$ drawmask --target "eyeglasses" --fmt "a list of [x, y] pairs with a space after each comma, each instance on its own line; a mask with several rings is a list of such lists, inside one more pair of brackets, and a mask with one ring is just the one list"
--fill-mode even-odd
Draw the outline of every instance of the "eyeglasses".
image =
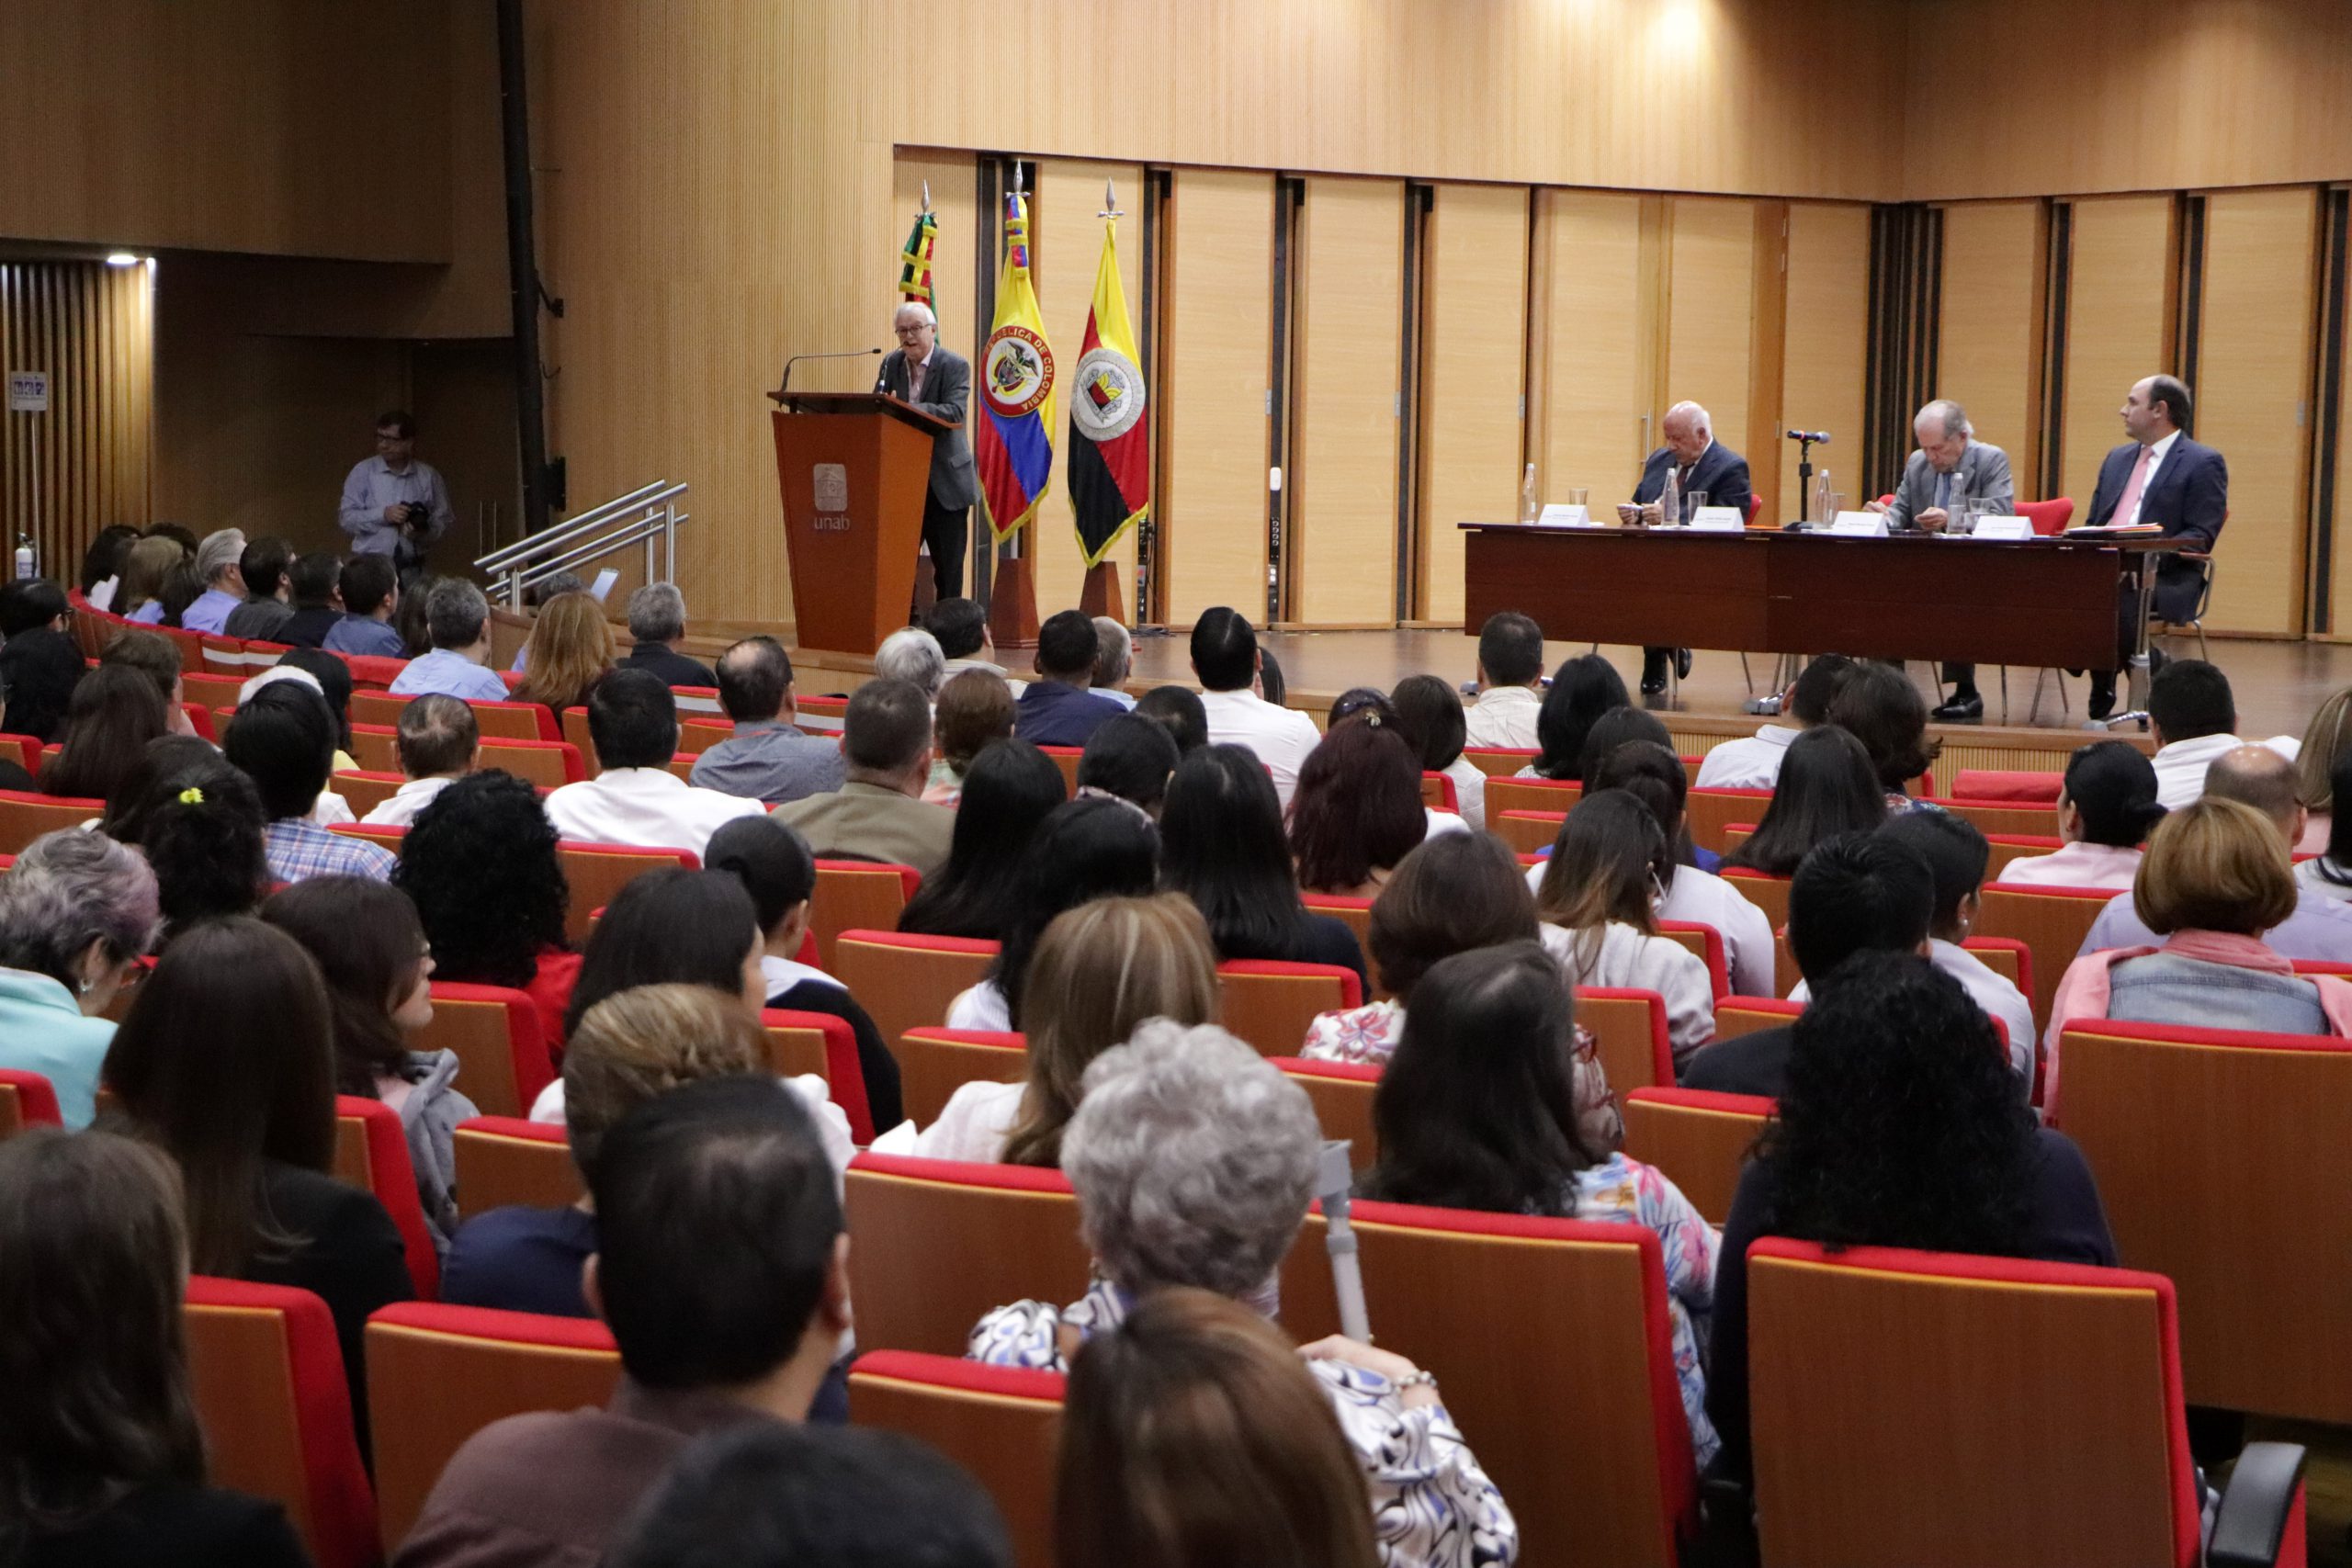
[[919, 323], [914, 325], [899, 327], [894, 329], [895, 335], [901, 339], [910, 339], [918, 336], [929, 329], [928, 323]]

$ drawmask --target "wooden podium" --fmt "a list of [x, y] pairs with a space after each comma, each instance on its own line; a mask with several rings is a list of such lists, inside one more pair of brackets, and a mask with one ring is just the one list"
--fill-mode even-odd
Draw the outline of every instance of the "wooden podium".
[[769, 393], [781, 408], [772, 415], [780, 491], [787, 525], [790, 571], [798, 644], [805, 649], [869, 656], [890, 633], [905, 626], [911, 599], [934, 434], [952, 426], [893, 397], [879, 393]]

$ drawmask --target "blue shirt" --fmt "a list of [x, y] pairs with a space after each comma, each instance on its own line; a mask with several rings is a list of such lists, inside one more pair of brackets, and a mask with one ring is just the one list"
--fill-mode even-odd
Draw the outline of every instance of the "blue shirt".
[[408, 696], [434, 694], [449, 695], [462, 700], [503, 702], [511, 695], [501, 677], [452, 649], [435, 649], [411, 661], [389, 687], [391, 694]]
[[357, 875], [388, 882], [398, 858], [382, 845], [362, 838], [332, 832], [304, 818], [288, 818], [271, 822], [265, 832], [266, 857], [273, 879], [292, 884], [316, 875]]
[[582, 1291], [582, 1266], [597, 1247], [599, 1232], [594, 1215], [573, 1207], [552, 1209], [509, 1206], [494, 1209], [464, 1223], [455, 1236], [442, 1266], [440, 1300], [447, 1303], [582, 1318], [592, 1315]]
[[1053, 680], [1039, 680], [1028, 685], [1016, 703], [1015, 737], [1039, 746], [1083, 747], [1100, 724], [1128, 711], [1104, 695]]
[[406, 646], [399, 633], [389, 624], [370, 617], [346, 614], [325, 636], [322, 645], [324, 649], [363, 656], [399, 658], [405, 656]]
[[150, 599], [124, 617], [132, 623], [150, 626], [161, 625], [164, 617], [164, 608], [159, 599]]
[[[455, 518], [445, 482], [432, 466], [413, 459], [404, 470], [395, 473], [379, 455], [358, 462], [346, 477], [338, 510], [338, 525], [351, 537], [353, 553], [390, 555], [412, 560], [421, 557], [425, 547], [443, 536]], [[384, 519], [384, 509], [398, 502], [426, 505], [431, 518], [422, 537]]]
[[[2316, 892], [2299, 881], [2297, 908], [2282, 924], [2262, 934], [2262, 942], [2285, 958], [2352, 964], [2352, 906]], [[2077, 956], [2106, 949], [2161, 945], [2165, 941], [2143, 923], [2134, 909], [2132, 893], [2125, 892], [2110, 900], [2097, 919]]]
[[230, 614], [244, 603], [243, 597], [217, 589], [208, 589], [183, 612], [181, 626], [186, 630], [226, 637], [226, 622]]
[[47, 975], [0, 967], [0, 1066], [46, 1077], [55, 1092], [63, 1125], [75, 1131], [87, 1127], [93, 1119], [100, 1071], [117, 1026], [109, 1019], [85, 1017], [67, 987]]

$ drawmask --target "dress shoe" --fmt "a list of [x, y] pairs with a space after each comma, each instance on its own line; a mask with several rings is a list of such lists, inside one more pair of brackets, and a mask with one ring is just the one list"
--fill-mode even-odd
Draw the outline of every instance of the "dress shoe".
[[1983, 698], [1980, 694], [1971, 692], [1963, 694], [1958, 692], [1933, 710], [1930, 716], [1935, 721], [1947, 723], [1981, 721], [1984, 713]]
[[1656, 696], [1665, 693], [1668, 684], [1662, 670], [1656, 673], [1645, 673], [1641, 681], [1639, 688], [1641, 694], [1647, 696]]
[[1692, 667], [1692, 650], [1687, 648], [1678, 648], [1671, 652], [1675, 677], [1679, 680], [1688, 679]]
[[2112, 676], [2102, 677], [2095, 676], [2086, 701], [2086, 714], [2091, 720], [2099, 721], [2109, 718], [2113, 714], [2115, 704], [2115, 691]]

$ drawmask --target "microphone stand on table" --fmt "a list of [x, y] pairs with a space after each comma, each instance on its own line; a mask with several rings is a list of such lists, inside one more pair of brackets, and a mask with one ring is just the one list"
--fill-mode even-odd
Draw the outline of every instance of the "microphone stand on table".
[[[1827, 443], [1830, 437], [1827, 432], [1788, 430], [1784, 436], [1800, 444], [1799, 479], [1799, 518], [1781, 525], [1782, 532], [1804, 532], [1809, 523], [1809, 505], [1814, 468], [1809, 456], [1812, 445]], [[1796, 655], [1776, 654], [1775, 688], [1768, 696], [1749, 699], [1745, 707], [1749, 714], [1761, 716], [1777, 716], [1782, 709], [1782, 694], [1794, 678]]]

